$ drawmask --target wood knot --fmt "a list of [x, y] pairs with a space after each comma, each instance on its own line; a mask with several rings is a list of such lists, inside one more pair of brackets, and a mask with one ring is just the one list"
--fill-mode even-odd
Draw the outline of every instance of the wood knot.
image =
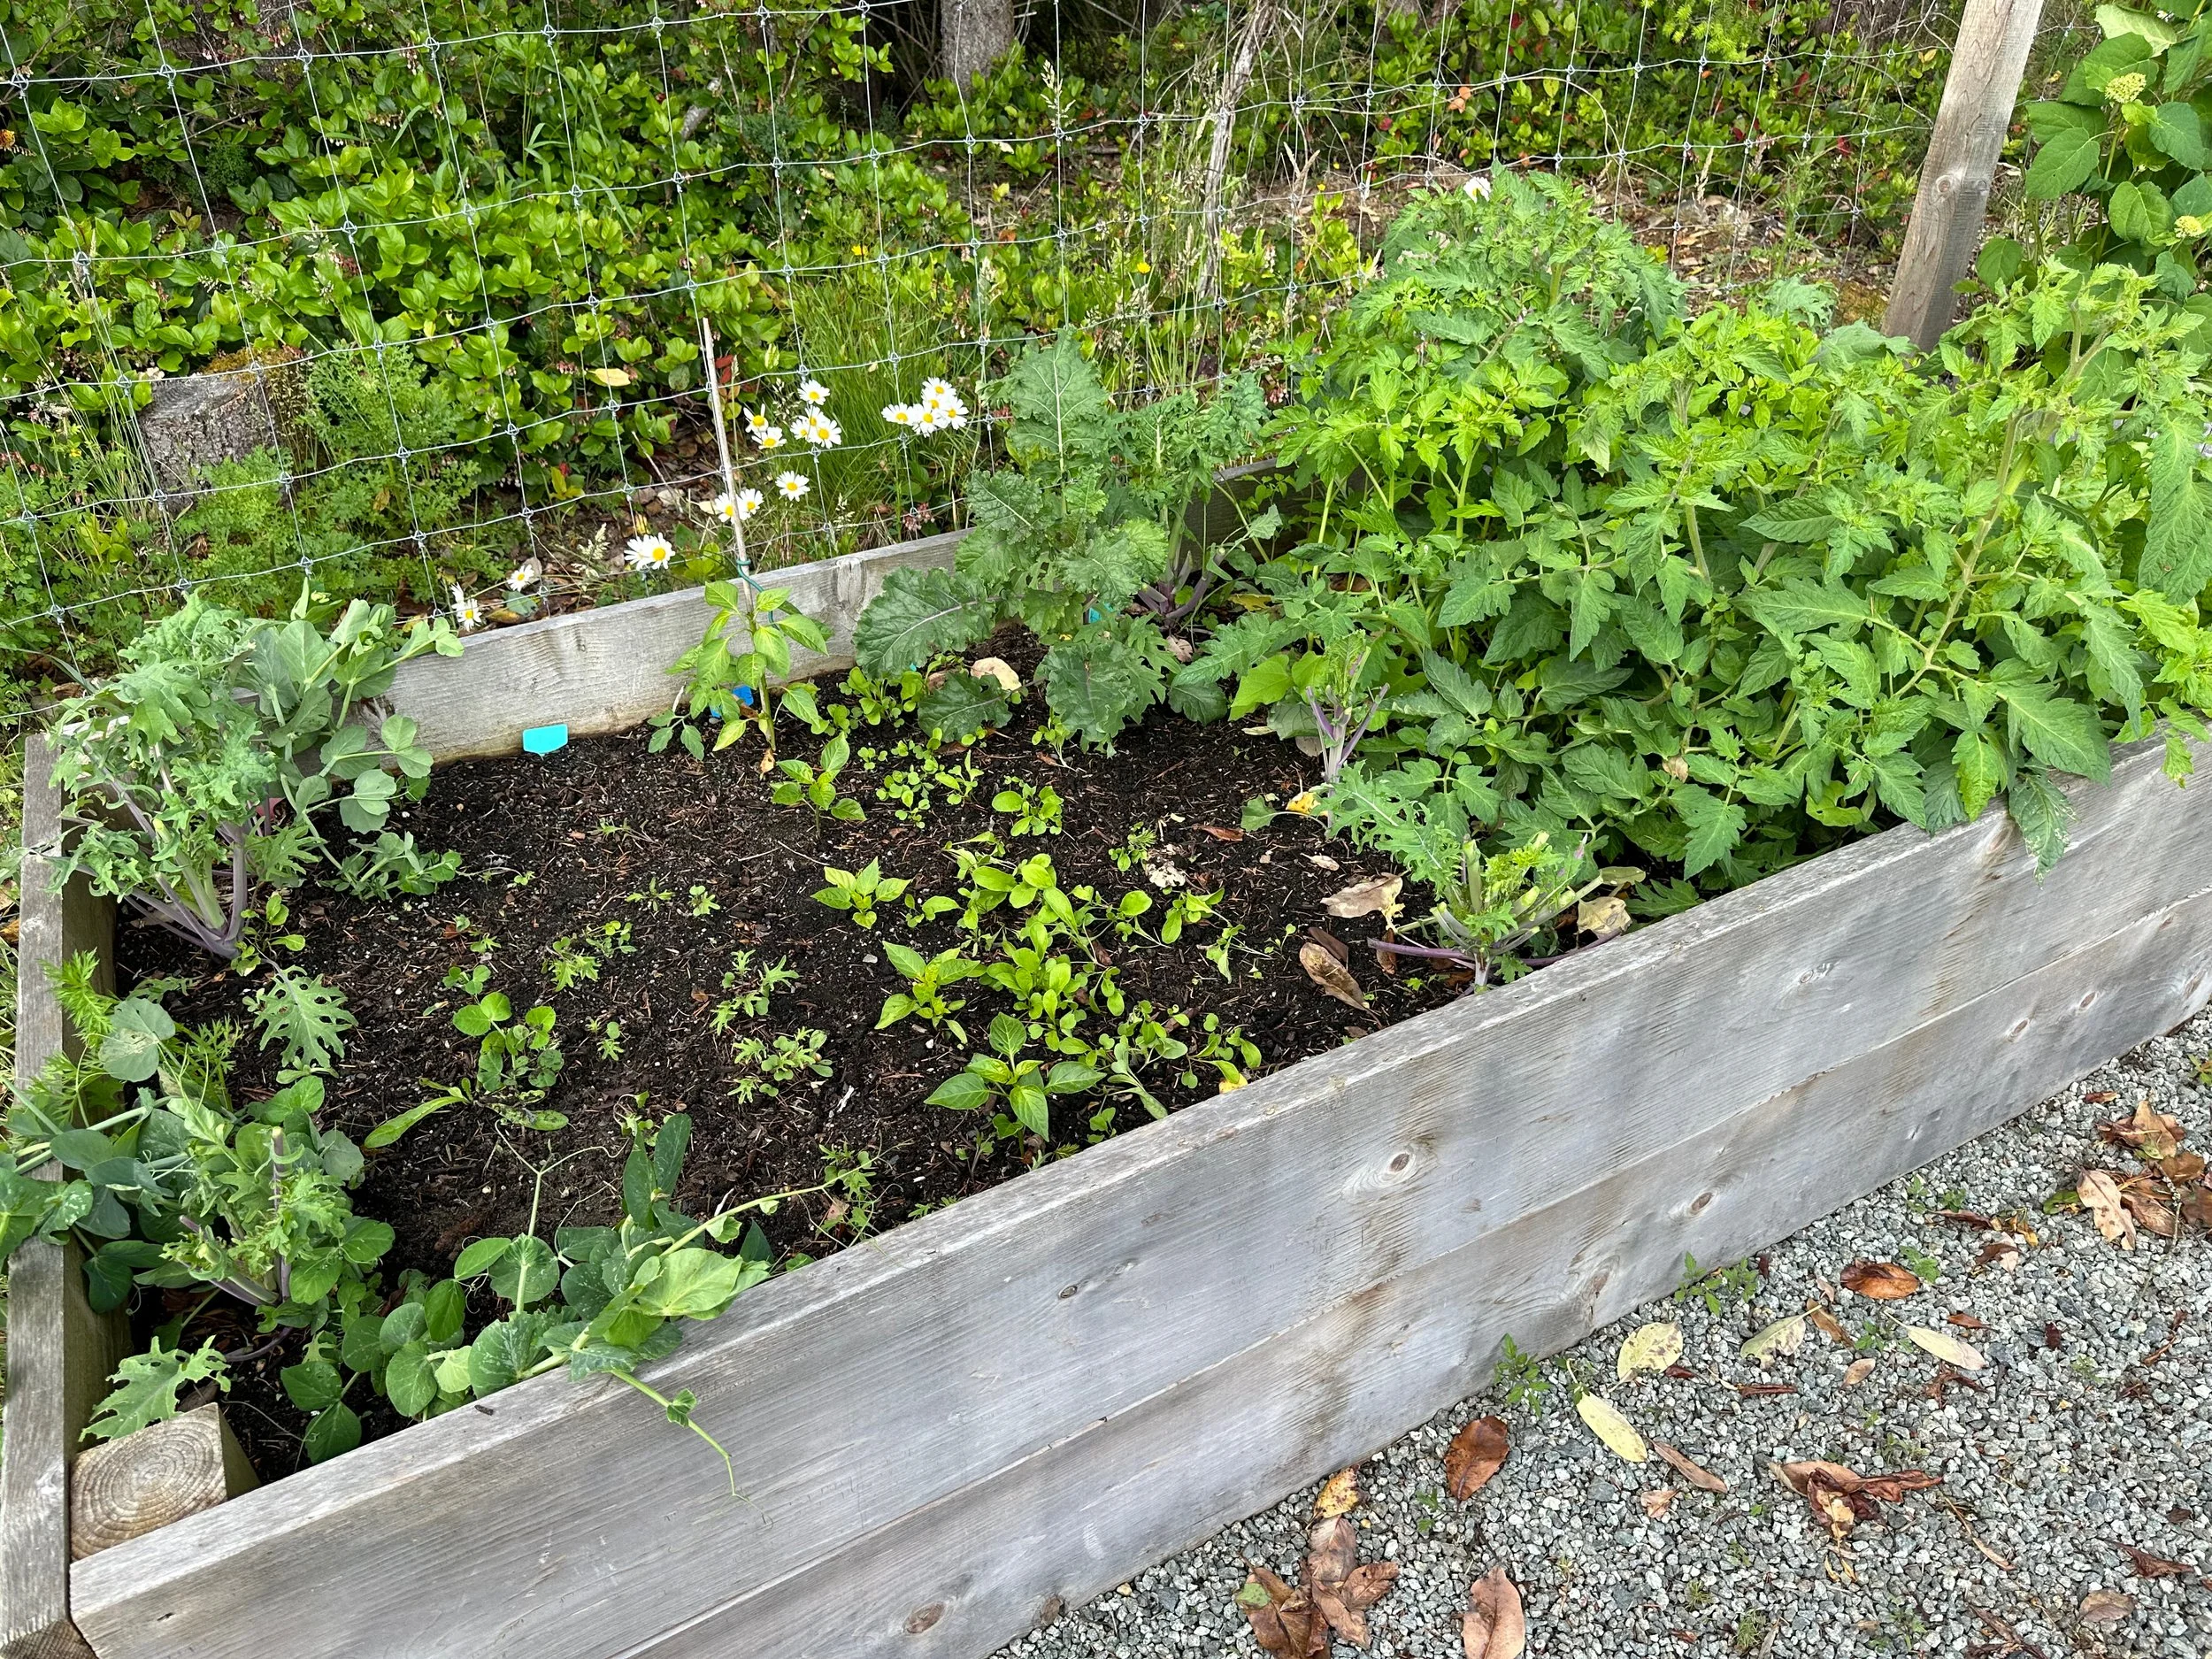
[[909, 1634], [920, 1635], [933, 1627], [941, 1618], [946, 1609], [943, 1602], [934, 1602], [911, 1613], [905, 1622], [904, 1628]]

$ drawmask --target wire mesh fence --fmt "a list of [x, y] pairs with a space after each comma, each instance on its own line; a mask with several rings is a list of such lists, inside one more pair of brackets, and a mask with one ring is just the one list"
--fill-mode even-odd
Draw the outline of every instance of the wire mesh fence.
[[[1409, 190], [1463, 187], [1496, 165], [1572, 173], [1707, 288], [1809, 268], [1876, 305], [1944, 78], [1953, 12], [1883, 0], [1244, 0], [1203, 7], [1043, 0], [998, 19], [986, 67], [962, 86], [939, 77], [968, 0], [688, 5], [661, 0], [374, 0], [318, 12], [296, 0], [9, 0], [0, 155], [0, 634], [14, 692], [102, 666], [146, 621], [197, 588], [246, 611], [367, 594], [493, 623], [707, 575], [728, 559], [733, 521], [758, 567], [877, 544], [959, 522], [959, 479], [992, 436], [986, 387], [1025, 337], [1079, 329], [1118, 396], [1169, 396], [1248, 369], [1280, 400]], [[731, 412], [732, 471], [725, 473], [703, 393], [711, 373]]]

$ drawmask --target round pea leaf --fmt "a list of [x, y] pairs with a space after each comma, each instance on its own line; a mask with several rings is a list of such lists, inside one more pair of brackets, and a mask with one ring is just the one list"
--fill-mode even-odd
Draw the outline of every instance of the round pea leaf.
[[340, 1402], [321, 1411], [311, 1422], [303, 1437], [303, 1447], [311, 1463], [320, 1463], [356, 1448], [362, 1440], [362, 1425], [357, 1413]]

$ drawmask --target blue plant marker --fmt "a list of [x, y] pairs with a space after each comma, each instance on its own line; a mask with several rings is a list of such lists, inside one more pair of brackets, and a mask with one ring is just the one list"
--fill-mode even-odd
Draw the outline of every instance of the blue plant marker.
[[751, 708], [756, 706], [755, 695], [751, 687], [740, 686], [735, 688], [737, 695], [745, 707]]
[[549, 754], [565, 747], [569, 740], [569, 732], [565, 722], [527, 728], [522, 733], [522, 745], [526, 753], [541, 756]]

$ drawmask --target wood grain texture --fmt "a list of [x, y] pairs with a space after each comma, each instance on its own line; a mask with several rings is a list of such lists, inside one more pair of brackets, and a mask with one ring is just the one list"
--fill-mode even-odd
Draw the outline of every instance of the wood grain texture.
[[1960, 23], [1939, 111], [1923, 166], [1885, 322], [1886, 333], [1910, 338], [1924, 349], [1932, 347], [1953, 320], [1956, 285], [1968, 275], [1981, 239], [1991, 187], [2020, 92], [2022, 78], [2039, 21], [2042, 0], [1968, 0]]
[[618, 1386], [546, 1379], [378, 1444], [84, 1562], [74, 1571], [74, 1610], [105, 1659], [528, 1653], [540, 1659], [641, 1653], [987, 1652], [1048, 1605], [1117, 1578], [1410, 1425], [1479, 1381], [1498, 1333], [1557, 1347], [1658, 1286], [1686, 1248], [1721, 1256], [1779, 1233], [1931, 1157], [2199, 1005], [2212, 857], [2203, 791], [2177, 792], [2141, 751], [2122, 757], [2110, 789], [2084, 789], [2075, 848], [2045, 880], [2001, 818], [1929, 838], [1908, 828], [1863, 841], [1485, 995], [1410, 1021], [1027, 1176], [757, 1290], [653, 1374], [657, 1386], [696, 1390], [699, 1420], [732, 1448], [743, 1500], [728, 1498], [718, 1463]]
[[[79, 1439], [127, 1346], [121, 1317], [93, 1314], [84, 1297], [81, 1257], [75, 1247], [33, 1242], [23, 1246], [9, 1264], [6, 1359], [8, 1395], [0, 1445], [0, 1655], [13, 1659], [84, 1652], [68, 1617], [68, 1469]], [[59, 830], [59, 802], [48, 783], [51, 762], [42, 741], [27, 745], [18, 966], [17, 1087], [21, 1088], [57, 1052], [76, 1052], [75, 1040], [47, 985], [45, 968], [86, 949], [108, 954], [112, 937], [112, 906], [92, 896], [81, 879], [56, 893], [49, 861], [27, 850], [51, 843]], [[59, 1167], [50, 1164], [39, 1175], [59, 1179]]]
[[218, 1405], [211, 1402], [116, 1440], [92, 1446], [79, 1455], [70, 1478], [72, 1558], [81, 1560], [218, 1504], [259, 1484]]
[[[713, 613], [695, 587], [601, 610], [555, 617], [468, 639], [460, 657], [421, 657], [400, 667], [390, 698], [395, 709], [419, 721], [419, 741], [438, 760], [517, 754], [526, 727], [565, 722], [579, 737], [623, 730], [671, 707], [681, 685], [668, 666], [700, 641]], [[762, 586], [788, 588], [797, 609], [827, 630], [829, 649], [819, 657], [803, 653], [795, 664], [795, 678], [849, 666], [854, 625], [893, 569], [949, 565], [964, 531], [953, 533], [762, 574]]]

